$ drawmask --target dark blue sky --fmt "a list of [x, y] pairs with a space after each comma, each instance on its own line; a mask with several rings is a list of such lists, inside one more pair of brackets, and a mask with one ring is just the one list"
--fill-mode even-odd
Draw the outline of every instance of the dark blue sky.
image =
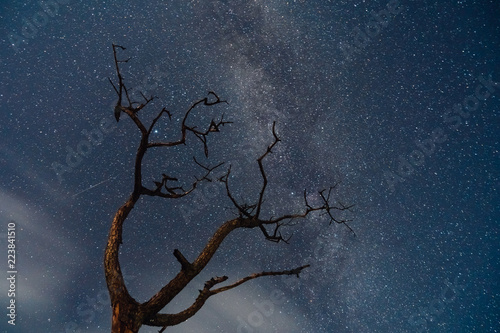
[[[138, 99], [141, 92], [160, 97], [144, 112], [143, 119], [151, 119], [164, 105], [174, 114], [173, 121], [158, 124], [156, 139], [173, 139], [178, 121], [191, 103], [213, 90], [230, 104], [197, 111], [192, 123], [200, 125], [222, 114], [234, 123], [209, 138], [209, 164], [224, 161], [232, 166], [231, 186], [237, 197], [253, 202], [261, 186], [256, 159], [272, 140], [271, 125], [274, 120], [282, 140], [265, 164], [270, 181], [266, 199], [267, 217], [301, 210], [304, 187], [315, 201], [315, 192], [341, 181], [335, 195], [340, 201], [357, 205], [348, 216], [357, 235], [316, 215], [285, 231], [293, 236], [290, 245], [267, 243], [257, 229], [234, 232], [204, 272], [166, 311], [179, 311], [189, 304], [205, 281], [216, 275], [228, 275], [231, 281], [257, 271], [292, 268], [307, 263], [313, 265], [300, 279], [262, 278], [210, 299], [197, 316], [168, 332], [499, 332], [500, 326], [499, 172], [500, 6], [496, 1], [221, 1], [153, 1], [146, 5], [138, 1], [92, 1], [54, 0], [0, 3], [0, 100], [2, 120], [0, 127], [0, 243], [5, 255], [3, 269], [7, 278], [7, 228], [10, 220], [16, 223], [17, 266], [15, 327], [7, 324], [8, 280], [0, 282], [2, 315], [0, 332], [110, 332], [110, 313], [102, 265], [104, 247], [112, 216], [132, 191], [132, 163], [140, 134], [129, 119], [114, 120], [113, 107], [117, 97], [106, 78], [115, 76], [111, 43], [128, 47], [119, 56], [132, 58], [122, 69], [127, 85]], [[132, 296], [145, 302], [180, 269], [171, 252], [177, 247], [192, 260], [217, 226], [235, 214], [221, 184], [203, 184], [192, 196], [174, 201], [143, 198], [126, 222], [121, 260]], [[204, 160], [202, 144], [193, 136], [185, 148], [147, 152], [145, 181], [151, 183], [166, 170], [187, 184], [201, 171], [192, 164], [192, 155]], [[142, 332], [158, 332], [157, 328], [143, 327]]]

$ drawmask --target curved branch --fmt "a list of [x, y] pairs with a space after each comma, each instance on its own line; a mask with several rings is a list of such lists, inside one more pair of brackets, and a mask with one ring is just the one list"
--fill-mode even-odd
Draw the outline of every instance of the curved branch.
[[[192, 184], [190, 189], [186, 190], [183, 189], [182, 186], [172, 187], [168, 186], [167, 183], [169, 181], [177, 181], [177, 179], [172, 177], [167, 176], [166, 174], [162, 174], [162, 181], [154, 181], [156, 188], [152, 190], [143, 186], [140, 193], [144, 195], [161, 197], [174, 199], [183, 197], [194, 191], [199, 183], [203, 181], [213, 181], [209, 177], [213, 171], [224, 164], [224, 161], [212, 167], [204, 165], [200, 163], [193, 157], [194, 162], [199, 166], [203, 168], [206, 172], [201, 178], [197, 178]], [[162, 190], [168, 191], [163, 193]]]
[[166, 327], [173, 326], [177, 325], [187, 320], [196, 314], [203, 306], [208, 298], [214, 294], [210, 289], [216, 284], [223, 282], [229, 278], [226, 276], [213, 278], [206, 282], [203, 289], [199, 291], [199, 295], [191, 306], [184, 310], [176, 314], [155, 314], [154, 318], [148, 319], [145, 323], [146, 325], [153, 326], [162, 327], [159, 333], [164, 331]]
[[[204, 98], [193, 103], [189, 109], [186, 112], [182, 121], [181, 128], [181, 137], [179, 140], [170, 142], [152, 142], [148, 143], [147, 148], [156, 147], [169, 147], [178, 145], [185, 144], [188, 131], [192, 132], [196, 136], [201, 140], [204, 146], [204, 151], [206, 156], [208, 156], [208, 148], [206, 140], [209, 133], [214, 132], [219, 132], [219, 127], [232, 123], [233, 122], [228, 121], [224, 121], [222, 116], [220, 121], [216, 122], [213, 118], [207, 130], [203, 131], [196, 130], [196, 127], [191, 127], [186, 124], [188, 118], [190, 114], [198, 105], [202, 104], [206, 106], [212, 106], [217, 104], [224, 103], [228, 104], [227, 101], [219, 99], [219, 96], [212, 91], [209, 91], [207, 97]], [[212, 95], [216, 98], [215, 101], [210, 101], [208, 96], [209, 96]], [[155, 119], [154, 124], [158, 120], [163, 112], [163, 110]], [[152, 129], [153, 124], [150, 129]]]
[[234, 288], [250, 280], [265, 276], [269, 276], [292, 275], [296, 275], [298, 278], [303, 269], [310, 267], [310, 265], [308, 264], [296, 268], [291, 270], [277, 271], [271, 271], [256, 273], [250, 275], [237, 281], [230, 285], [216, 289], [212, 291], [213, 294], [217, 294]]
[[304, 265], [291, 270], [277, 271], [271, 271], [255, 273], [241, 279], [229, 285], [212, 290], [212, 287], [227, 280], [227, 276], [213, 278], [205, 283], [204, 288], [199, 291], [199, 295], [190, 307], [176, 314], [157, 314], [152, 318], [148, 320], [145, 324], [151, 326], [157, 326], [162, 328], [159, 333], [163, 332], [167, 327], [177, 325], [187, 320], [196, 314], [202, 307], [208, 298], [212, 296], [237, 287], [248, 281], [261, 277], [268, 276], [293, 275], [299, 276], [303, 269], [311, 266], [309, 265]]
[[239, 212], [240, 217], [244, 217], [251, 218], [252, 216], [251, 214], [256, 206], [257, 205], [239, 205], [235, 198], [232, 195], [229, 188], [229, 176], [231, 172], [231, 167], [230, 165], [226, 174], [219, 178], [219, 181], [223, 182], [225, 184], [226, 192], [227, 195], [233, 204], [237, 209]]
[[[238, 203], [231, 193], [229, 188], [228, 181], [231, 169], [222, 177], [219, 180], [225, 183], [226, 193], [233, 204], [238, 210], [240, 217], [253, 218], [262, 222], [258, 226], [267, 240], [277, 243], [281, 241], [288, 243], [291, 236], [286, 239], [281, 235], [280, 228], [285, 225], [284, 221], [305, 218], [311, 213], [316, 211], [321, 212], [329, 217], [329, 224], [335, 223], [344, 225], [356, 236], [355, 231], [347, 224], [352, 220], [339, 219], [333, 215], [333, 211], [344, 211], [349, 210], [355, 205], [345, 205], [339, 202], [335, 205], [331, 203], [331, 196], [332, 190], [338, 186], [338, 183], [328, 189], [328, 193], [325, 195], [326, 189], [319, 191], [318, 193], [322, 201], [322, 205], [314, 207], [309, 204], [306, 191], [304, 191], [304, 199], [306, 210], [302, 213], [286, 214], [277, 218], [273, 218], [268, 220], [261, 220], [260, 215], [264, 198], [265, 191], [268, 183], [267, 175], [262, 161], [269, 155], [276, 144], [281, 141], [276, 132], [275, 123], [273, 121], [272, 131], [274, 139], [272, 143], [268, 146], [266, 150], [257, 160], [263, 182], [261, 190], [259, 194], [258, 202], [255, 204], [242, 204]], [[266, 230], [265, 225], [276, 225], [272, 234]], [[256, 210], [255, 214], [252, 213]]]
[[191, 264], [189, 270], [182, 270], [155, 295], [143, 304], [144, 310], [148, 317], [153, 316], [166, 306], [171, 300], [177, 296], [180, 291], [184, 289], [187, 284], [196, 276], [201, 272], [211, 259], [225, 238], [235, 229], [251, 224], [251, 220], [239, 219], [240, 218], [227, 221], [219, 227], [207, 243], [196, 259]]
[[[186, 190], [181, 186], [171, 186], [177, 179], [163, 173], [160, 181], [154, 181], [155, 188], [148, 188], [142, 185], [142, 163], [147, 149], [155, 147], [170, 147], [185, 143], [189, 131], [203, 143], [205, 156], [208, 156], [207, 136], [211, 133], [220, 131], [220, 127], [232, 122], [224, 121], [223, 114], [218, 121], [212, 119], [206, 130], [200, 130], [187, 124], [188, 117], [198, 105], [211, 106], [227, 102], [220, 99], [214, 92], [210, 91], [206, 97], [193, 103], [185, 113], [182, 120], [179, 140], [170, 142], [148, 142], [154, 127], [165, 113], [171, 118], [171, 113], [164, 107], [147, 128], [139, 118], [137, 113], [150, 103], [154, 97], [142, 96], [146, 102], [140, 104], [131, 101], [118, 65], [129, 60], [118, 60], [117, 49], [126, 49], [121, 46], [112, 44], [118, 81], [117, 86], [109, 79], [118, 97], [118, 101], [115, 107], [115, 115], [117, 122], [122, 112], [127, 114], [141, 132], [141, 140], [135, 157], [134, 174], [134, 189], [124, 205], [119, 208], [114, 217], [108, 237], [104, 260], [106, 280], [110, 295], [113, 311], [113, 332], [122, 332], [123, 325], [134, 328], [126, 331], [137, 331], [142, 324], [163, 327], [161, 333], [168, 326], [173, 326], [193, 316], [203, 305], [210, 296], [229, 290], [257, 277], [277, 275], [299, 275], [308, 265], [285, 271], [274, 271], [255, 273], [224, 287], [212, 289], [215, 285], [227, 280], [226, 276], [214, 278], [206, 282], [204, 287], [192, 305], [185, 310], [176, 314], [158, 314], [175, 297], [205, 268], [227, 236], [233, 231], [239, 228], [259, 228], [267, 240], [277, 242], [290, 240], [282, 237], [280, 230], [281, 226], [290, 225], [294, 219], [304, 218], [316, 211], [321, 212], [330, 219], [330, 224], [334, 222], [345, 225], [354, 233], [347, 223], [349, 220], [338, 219], [333, 212], [348, 210], [353, 207], [342, 203], [332, 204], [331, 197], [332, 188], [318, 192], [323, 204], [312, 206], [308, 201], [304, 190], [305, 211], [301, 213], [289, 214], [265, 220], [260, 218], [268, 181], [263, 162], [280, 140], [276, 132], [276, 127], [274, 121], [272, 127], [273, 141], [257, 160], [263, 182], [256, 204], [239, 204], [231, 194], [228, 183], [231, 168], [218, 180], [225, 183], [227, 195], [239, 212], [239, 217], [227, 221], [218, 227], [194, 261], [189, 262], [178, 249], [174, 249], [174, 256], [181, 265], [180, 271], [156, 294], [147, 301], [141, 304], [131, 297], [126, 288], [118, 259], [120, 246], [122, 242], [123, 224], [141, 195], [156, 196], [167, 198], [179, 198], [187, 195], [196, 189], [198, 182], [211, 181], [210, 174], [223, 163], [212, 167], [201, 164], [194, 158], [195, 163], [205, 170], [205, 174], [193, 182], [190, 189]], [[274, 225], [273, 233], [267, 232], [266, 225]]]
[[259, 157], [257, 161], [258, 161], [259, 168], [263, 179], [263, 185], [259, 195], [259, 198], [257, 206], [257, 210], [255, 216], [258, 218], [260, 214], [263, 200], [264, 194], [267, 184], [267, 178], [262, 162], [265, 157], [270, 153], [272, 152], [272, 148], [280, 141], [280, 139], [277, 135], [275, 129], [275, 122], [273, 122], [272, 129], [274, 140], [272, 144], [268, 146], [268, 147], [265, 153]]
[[115, 215], [108, 237], [105, 253], [104, 261], [106, 282], [110, 295], [112, 306], [120, 298], [124, 297], [126, 299], [131, 303], [138, 305], [138, 304], [130, 295], [126, 287], [120, 265], [118, 256], [119, 254], [119, 248], [122, 243], [122, 236], [123, 224], [128, 215], [133, 208], [136, 201], [133, 197], [130, 197], [125, 204], [121, 206]]
[[[227, 194], [240, 213], [239, 217], [228, 221], [221, 225], [207, 243], [196, 259], [190, 264], [178, 251], [174, 254], [183, 268], [178, 274], [155, 295], [143, 305], [149, 325], [155, 322], [164, 326], [170, 323], [184, 321], [198, 311], [211, 294], [201, 293], [193, 305], [184, 312], [174, 315], [161, 315], [164, 317], [158, 317], [157, 313], [171, 301], [197, 275], [201, 272], [211, 259], [225, 238], [234, 230], [240, 228], [252, 228], [259, 227], [267, 239], [276, 242], [285, 241], [289, 240], [283, 238], [279, 230], [281, 226], [285, 225], [284, 221], [307, 217], [311, 213], [317, 211], [323, 211], [335, 222], [344, 224], [348, 221], [336, 220], [330, 210], [347, 210], [353, 206], [331, 206], [330, 199], [332, 187], [325, 196], [325, 190], [320, 191], [319, 194], [323, 201], [323, 205], [316, 207], [309, 204], [305, 191], [304, 196], [306, 209], [303, 213], [283, 215], [277, 218], [262, 221], [258, 216], [267, 184], [267, 178], [262, 161], [272, 150], [276, 143], [280, 141], [273, 123], [273, 131], [274, 141], [258, 159], [259, 168], [264, 181], [259, 197], [259, 202], [255, 205], [239, 205], [229, 191], [228, 180], [231, 168], [220, 180], [226, 183]], [[264, 272], [255, 274], [238, 281], [231, 285], [211, 291], [217, 293], [233, 288], [251, 279], [262, 276], [271, 275], [298, 274], [307, 265], [291, 271], [275, 272]], [[275, 225], [274, 234], [269, 234], [264, 225]], [[252, 215], [252, 210], [257, 207], [258, 212]], [[163, 318], [160, 322], [158, 318]]]
[[225, 222], [220, 226], [208, 241], [203, 249], [198, 256], [190, 265], [190, 270], [182, 270], [155, 295], [142, 305], [148, 319], [162, 309], [185, 288], [187, 284], [203, 270], [212, 258], [226, 237], [233, 231], [239, 228], [252, 228], [256, 227], [265, 222], [252, 218], [237, 218]]
[[[177, 180], [164, 174], [161, 182], [154, 182], [157, 186], [155, 190], [148, 189], [142, 185], [142, 162], [148, 148], [159, 146], [171, 146], [185, 142], [187, 131], [191, 131], [199, 138], [203, 138], [206, 156], [208, 152], [206, 137], [209, 133], [219, 131], [219, 127], [229, 123], [222, 118], [219, 122], [212, 121], [206, 131], [202, 132], [187, 126], [186, 122], [190, 113], [197, 105], [202, 104], [208, 106], [226, 102], [221, 100], [214, 92], [209, 92], [208, 96], [201, 100], [194, 103], [185, 114], [182, 124], [182, 135], [181, 140], [171, 143], [149, 143], [149, 137], [153, 128], [163, 114], [167, 113], [170, 118], [172, 115], [164, 107], [147, 128], [138, 117], [138, 112], [152, 101], [154, 97], [148, 98], [142, 95], [146, 102], [141, 104], [131, 101], [120, 70], [120, 63], [130, 60], [118, 60], [117, 49], [126, 50], [121, 46], [113, 44], [113, 49], [116, 71], [118, 79], [118, 87], [109, 78], [109, 80], [118, 96], [118, 100], [114, 110], [116, 120], [119, 121], [121, 113], [127, 114], [141, 132], [141, 138], [135, 159], [134, 170], [134, 187], [129, 199], [117, 211], [112, 222], [105, 251], [104, 261], [106, 281], [110, 295], [113, 312], [113, 331], [123, 323], [128, 323], [131, 319], [133, 327], [140, 326], [145, 318], [154, 313], [146, 311], [152, 307], [144, 308], [144, 304], [140, 304], [130, 296], [125, 285], [119, 262], [119, 250], [122, 243], [123, 225], [130, 212], [141, 195], [159, 196], [166, 198], [178, 198], [186, 195], [195, 189], [197, 184], [202, 181], [207, 181], [211, 172], [222, 164], [222, 162], [214, 167], [205, 166], [196, 161], [194, 162], [207, 171], [201, 179], [196, 179], [190, 190], [185, 191], [180, 187], [172, 187], [166, 182]], [[184, 285], [196, 275], [190, 274], [186, 275], [187, 261], [177, 250], [176, 258], [183, 264], [184, 268], [173, 281], [174, 284], [186, 286]], [[215, 96], [215, 100], [208, 100], [211, 95]], [[175, 294], [180, 288], [172, 288]], [[154, 310], [156, 314], [162, 308]]]

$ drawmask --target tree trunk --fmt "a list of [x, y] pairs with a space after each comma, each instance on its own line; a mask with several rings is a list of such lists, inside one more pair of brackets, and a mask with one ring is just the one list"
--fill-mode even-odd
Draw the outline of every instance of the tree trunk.
[[140, 312], [135, 304], [128, 304], [124, 302], [118, 302], [113, 306], [112, 319], [112, 326], [111, 333], [138, 333], [140, 328], [142, 325], [142, 317]]

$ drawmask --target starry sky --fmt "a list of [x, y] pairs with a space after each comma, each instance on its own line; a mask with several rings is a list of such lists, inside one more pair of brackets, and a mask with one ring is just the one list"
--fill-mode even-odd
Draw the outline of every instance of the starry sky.
[[[191, 136], [186, 146], [149, 152], [145, 164], [144, 183], [151, 185], [165, 170], [186, 186], [202, 171], [192, 161], [193, 156], [207, 164], [226, 163], [216, 176], [232, 165], [230, 184], [234, 196], [248, 203], [255, 202], [262, 184], [256, 159], [272, 141], [271, 125], [274, 120], [281, 141], [264, 163], [269, 180], [264, 217], [303, 210], [303, 190], [307, 189], [310, 202], [318, 202], [317, 191], [341, 182], [332, 195], [341, 202], [357, 205], [342, 217], [351, 219], [356, 237], [343, 225], [329, 225], [326, 217], [315, 214], [282, 232], [292, 237], [289, 245], [267, 242], [258, 230], [238, 230], [228, 238], [210, 264], [165, 311], [176, 312], [189, 305], [206, 279], [227, 274], [232, 281], [258, 271], [285, 269], [311, 264], [300, 278], [262, 278], [211, 298], [196, 316], [166, 332], [308, 332], [500, 332], [500, 225], [500, 142], [500, 60], [500, 5], [496, 0], [430, 1], [391, 0], [369, 1], [262, 0], [168, 1], [99, 1], [50, 0], [0, 2], [0, 100], [2, 120], [0, 126], [0, 244], [4, 254], [2, 269], [7, 277], [7, 225], [13, 220], [16, 225], [16, 326], [7, 325], [8, 281], [1, 278], [1, 332], [110, 332], [110, 311], [102, 264], [104, 247], [112, 216], [131, 192], [133, 159], [140, 135], [129, 119], [114, 120], [113, 108], [117, 98], [107, 78], [115, 78], [112, 43], [127, 47], [118, 56], [130, 59], [122, 73], [134, 99], [140, 100], [140, 93], [157, 96], [140, 117], [150, 121], [164, 105], [173, 113], [172, 121], [159, 122], [153, 137], [158, 140], [175, 140], [180, 119], [191, 104], [213, 90], [230, 104], [195, 110], [190, 124], [201, 126], [222, 115], [233, 123], [208, 138], [209, 158], [205, 159], [201, 142]], [[192, 260], [218, 225], [237, 214], [219, 182], [203, 183], [191, 196], [177, 200], [141, 199], [125, 224], [121, 261], [129, 291], [138, 301], [146, 301], [177, 273], [180, 266], [171, 253], [176, 247]], [[140, 332], [157, 332], [158, 328], [144, 326]]]

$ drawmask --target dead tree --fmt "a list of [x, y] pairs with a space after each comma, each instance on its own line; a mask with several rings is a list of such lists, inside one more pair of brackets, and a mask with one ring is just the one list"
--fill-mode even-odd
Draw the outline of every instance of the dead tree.
[[205, 283], [191, 306], [178, 313], [172, 314], [159, 313], [169, 303], [205, 268], [225, 238], [234, 230], [240, 228], [260, 228], [266, 240], [275, 242], [286, 241], [280, 231], [281, 227], [294, 220], [304, 218], [313, 212], [322, 212], [332, 222], [343, 224], [353, 231], [347, 224], [347, 220], [334, 218], [334, 211], [348, 210], [353, 206], [331, 205], [331, 189], [320, 191], [321, 205], [313, 206], [309, 203], [304, 191], [304, 212], [266, 219], [262, 217], [262, 207], [268, 182], [263, 162], [280, 140], [273, 123], [272, 132], [274, 139], [257, 161], [262, 179], [262, 188], [254, 204], [243, 204], [238, 202], [231, 193], [229, 183], [230, 167], [223, 177], [217, 179], [225, 184], [227, 195], [237, 211], [237, 217], [223, 223], [217, 228], [195, 260], [190, 261], [176, 248], [172, 254], [180, 264], [180, 271], [154, 295], [144, 303], [139, 303], [129, 293], [125, 284], [119, 261], [119, 250], [122, 243], [123, 224], [141, 196], [155, 196], [167, 199], [177, 199], [188, 195], [195, 190], [200, 182], [212, 180], [214, 170], [222, 165], [208, 166], [194, 160], [201, 169], [202, 176], [197, 178], [186, 190], [181, 186], [171, 185], [178, 179], [164, 173], [154, 182], [154, 186], [150, 187], [143, 183], [142, 164], [146, 151], [155, 148], [166, 148], [185, 144], [190, 134], [198, 138], [203, 144], [205, 155], [208, 155], [207, 136], [220, 131], [223, 126], [231, 123], [223, 119], [211, 121], [204, 131], [188, 124], [194, 110], [200, 106], [209, 107], [226, 102], [213, 92], [209, 92], [207, 97], [193, 103], [185, 113], [179, 128], [179, 138], [175, 141], [164, 142], [150, 141], [150, 136], [159, 119], [163, 116], [171, 117], [171, 113], [164, 107], [147, 126], [139, 117], [139, 113], [155, 98], [143, 96], [144, 102], [131, 101], [119, 67], [130, 60], [119, 60], [117, 52], [126, 48], [112, 44], [118, 82], [116, 84], [110, 81], [118, 97], [114, 111], [117, 122], [122, 113], [126, 114], [133, 122], [140, 132], [140, 141], [135, 158], [133, 189], [127, 200], [116, 212], [109, 232], [104, 259], [105, 277], [111, 300], [112, 314], [112, 333], [137, 333], [142, 325], [155, 326], [161, 328], [158, 332], [163, 332], [167, 327], [177, 325], [192, 317], [205, 303], [209, 297], [236, 287], [250, 280], [265, 276], [294, 275], [298, 276], [309, 264], [288, 270], [259, 272], [250, 275], [223, 286], [215, 287], [228, 280], [227, 276], [214, 277]]

